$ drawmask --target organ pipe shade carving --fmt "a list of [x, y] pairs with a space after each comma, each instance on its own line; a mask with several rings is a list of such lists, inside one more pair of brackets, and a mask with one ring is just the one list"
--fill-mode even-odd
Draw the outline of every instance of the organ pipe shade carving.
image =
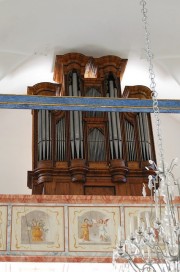
[[38, 113], [38, 160], [50, 160], [52, 157], [52, 150], [51, 143], [52, 145], [51, 134], [51, 112], [47, 110], [39, 110]]
[[94, 64], [94, 59], [91, 57], [85, 67], [84, 79], [85, 78], [97, 78], [97, 67], [95, 63]]

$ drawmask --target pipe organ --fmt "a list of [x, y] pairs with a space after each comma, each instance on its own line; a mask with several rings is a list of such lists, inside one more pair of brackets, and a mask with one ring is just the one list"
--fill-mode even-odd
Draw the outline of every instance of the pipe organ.
[[[142, 191], [142, 185], [147, 183], [147, 173], [145, 169], [149, 159], [155, 160], [155, 154], [151, 122], [150, 113], [128, 113], [89, 111], [52, 111], [43, 109], [43, 110], [32, 110], [33, 126], [33, 141], [32, 152], [33, 160], [32, 171], [28, 171], [28, 187], [32, 190], [32, 194], [69, 195], [141, 195]], [[114, 99], [119, 98], [124, 98], [151, 99], [151, 90], [144, 86], [126, 86], [123, 95], [121, 91], [121, 80], [128, 60], [113, 56], [106, 56], [99, 58], [94, 58], [77, 53], [70, 53], [56, 56], [56, 61], [54, 71], [54, 79], [57, 83], [42, 82], [28, 88], [28, 95], [61, 96], [70, 96], [95, 97], [100, 100], [103, 97]]]

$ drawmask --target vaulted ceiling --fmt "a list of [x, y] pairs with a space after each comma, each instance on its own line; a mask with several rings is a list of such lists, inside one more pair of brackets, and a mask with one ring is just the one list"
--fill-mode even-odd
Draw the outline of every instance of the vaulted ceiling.
[[[147, 69], [147, 64], [145, 58], [144, 32], [141, 13], [140, 0], [90, 0], [92, 1], [83, 0], [0, 0], [0, 93], [20, 93], [25, 94], [27, 86], [43, 81], [53, 81], [52, 75], [55, 55], [70, 52], [77, 52], [96, 57], [106, 55], [115, 55], [129, 59], [126, 71], [123, 79], [122, 86], [139, 84], [149, 86], [149, 79]], [[159, 98], [176, 99], [180, 99], [180, 37], [179, 33], [180, 19], [179, 13], [180, 7], [180, 1], [176, 0], [171, 1], [167, 0], [148, 1], [148, 18], [151, 36], [151, 44], [154, 57], [154, 65], [156, 76], [157, 89], [159, 93]]]

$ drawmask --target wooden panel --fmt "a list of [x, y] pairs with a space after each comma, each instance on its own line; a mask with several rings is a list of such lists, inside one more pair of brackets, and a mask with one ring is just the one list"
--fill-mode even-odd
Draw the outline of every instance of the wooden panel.
[[84, 195], [116, 195], [115, 188], [114, 186], [84, 186]]
[[45, 182], [45, 185], [44, 194], [49, 195], [55, 194], [55, 182], [51, 181], [52, 182]]
[[84, 194], [83, 187], [83, 183], [81, 182], [72, 182], [71, 180], [70, 185], [70, 193], [68, 194], [72, 195], [76, 195], [75, 194], [79, 195], [83, 195]]
[[36, 186], [33, 184], [32, 189], [32, 194], [41, 195], [43, 192], [43, 188], [44, 184], [43, 183], [39, 184], [36, 183], [38, 182], [35, 182]]
[[125, 183], [123, 183], [116, 185], [116, 195], [123, 196], [127, 195], [131, 195], [129, 183], [127, 182]]
[[64, 183], [56, 182], [56, 191], [55, 189], [56, 195], [68, 195], [69, 193], [69, 183]]
[[130, 186], [131, 190], [131, 195], [134, 196], [142, 196], [142, 184], [140, 183], [141, 184], [136, 183], [135, 184], [131, 184]]

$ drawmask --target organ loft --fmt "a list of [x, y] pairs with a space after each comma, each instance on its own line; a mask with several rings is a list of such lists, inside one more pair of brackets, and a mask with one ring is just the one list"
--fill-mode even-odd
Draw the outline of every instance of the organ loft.
[[[32, 170], [28, 172], [28, 178], [27, 185], [32, 190], [32, 194], [59, 195], [120, 195], [141, 196], [143, 186], [147, 186], [148, 174], [145, 168], [149, 159], [155, 160], [155, 153], [152, 130], [151, 119], [149, 113], [87, 111], [44, 110], [32, 110], [33, 127], [32, 152]], [[121, 90], [121, 80], [128, 60], [113, 56], [106, 56], [98, 58], [94, 58], [77, 53], [69, 53], [64, 55], [57, 55], [54, 70], [54, 79], [55, 83], [41, 82], [29, 87], [27, 91], [28, 95], [87, 97], [113, 99], [122, 98], [151, 99], [151, 90], [144, 86], [126, 86], [123, 93]]]

